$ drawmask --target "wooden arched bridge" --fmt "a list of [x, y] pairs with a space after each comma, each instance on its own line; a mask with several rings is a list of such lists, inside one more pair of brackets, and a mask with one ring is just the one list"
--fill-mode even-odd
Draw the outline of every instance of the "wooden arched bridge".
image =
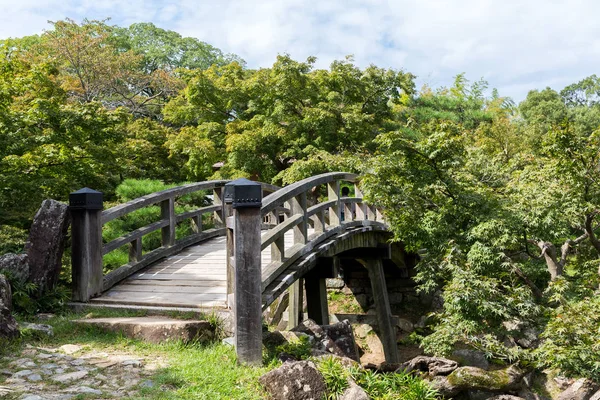
[[[382, 259], [390, 256], [389, 234], [381, 211], [363, 201], [356, 175], [341, 172], [318, 175], [282, 188], [243, 179], [235, 181], [220, 180], [189, 184], [155, 193], [103, 210], [102, 194], [86, 188], [71, 194], [70, 203], [72, 218], [72, 250], [74, 301], [123, 306], [151, 306], [195, 309], [218, 308], [231, 309], [234, 315], [236, 346], [241, 362], [258, 363], [261, 359], [261, 312], [287, 289], [291, 289], [290, 306], [292, 318], [298, 318], [303, 290], [300, 286], [305, 285], [308, 315], [319, 323], [328, 324], [328, 317], [325, 278], [333, 277], [334, 269], [333, 257], [343, 255], [357, 259], [369, 270], [377, 314], [387, 360], [392, 361], [398, 359], [382, 263]], [[102, 229], [109, 223], [145, 208], [160, 206], [160, 219], [108, 242], [103, 242]], [[104, 275], [103, 256], [124, 246], [128, 247], [128, 262]], [[157, 231], [161, 232], [160, 246], [152, 250], [142, 250], [142, 238]], [[181, 209], [178, 204], [180, 200], [195, 194], [203, 206]]]

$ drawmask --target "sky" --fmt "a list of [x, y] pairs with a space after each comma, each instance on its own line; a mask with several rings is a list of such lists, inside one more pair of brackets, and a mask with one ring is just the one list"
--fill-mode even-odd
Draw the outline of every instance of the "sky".
[[364, 67], [370, 64], [410, 72], [418, 76], [417, 85], [436, 87], [452, 85], [454, 75], [464, 72], [470, 81], [484, 79], [503, 96], [509, 96], [518, 102], [524, 99], [529, 90], [551, 87], [557, 90], [595, 73], [600, 65], [600, 24], [596, 22], [600, 11], [600, 2], [593, 0], [356, 0], [223, 0], [217, 1], [183, 0], [0, 0], [0, 38], [17, 37], [40, 33], [51, 26], [46, 22], [70, 18], [76, 20], [110, 18], [110, 24], [125, 26], [138, 22], [152, 22], [159, 27], [200, 39], [228, 53], [235, 53], [242, 57], [250, 68], [269, 67], [277, 55], [285, 53], [300, 61], [314, 55], [318, 58], [317, 67], [326, 69], [332, 61], [352, 54], [357, 65]]

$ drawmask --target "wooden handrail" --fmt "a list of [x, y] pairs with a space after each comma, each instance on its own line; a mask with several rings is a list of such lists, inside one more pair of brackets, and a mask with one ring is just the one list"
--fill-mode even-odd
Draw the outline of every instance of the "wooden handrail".
[[168, 199], [177, 197], [202, 190], [208, 190], [222, 187], [229, 181], [225, 180], [216, 180], [197, 183], [193, 183], [161, 191], [137, 198], [125, 203], [113, 207], [102, 212], [102, 223], [104, 224], [112, 220], [130, 213], [144, 207], [151, 205], [156, 204]]
[[341, 172], [335, 172], [331, 173], [327, 173], [304, 179], [281, 189], [267, 196], [263, 200], [261, 210], [262, 215], [265, 215], [277, 207], [282, 205], [289, 200], [313, 188], [313, 187], [340, 180], [351, 182], [355, 182], [357, 178], [356, 174]]
[[[148, 206], [160, 206], [161, 210], [160, 220], [134, 230], [103, 245], [102, 246], [102, 256], [127, 244], [130, 244], [129, 259], [128, 263], [112, 271], [105, 277], [103, 290], [107, 290], [121, 279], [147, 265], [150, 261], [171, 255], [180, 250], [182, 246], [188, 246], [200, 241], [216, 236], [226, 234], [223, 228], [225, 217], [225, 206], [223, 202], [223, 187], [230, 181], [226, 180], [215, 180], [203, 182], [193, 183], [168, 189], [137, 198], [106, 210], [101, 213], [101, 227], [113, 220], [127, 215]], [[178, 197], [204, 190], [213, 190], [214, 204], [177, 214], [175, 210], [175, 201]], [[161, 247], [142, 255], [141, 242], [141, 237], [160, 230], [162, 232]], [[177, 239], [175, 235], [176, 225], [186, 220], [191, 220], [193, 233], [183, 238]], [[214, 213], [216, 229], [202, 230], [202, 215]], [[277, 186], [261, 183], [263, 192], [270, 193], [279, 190]]]

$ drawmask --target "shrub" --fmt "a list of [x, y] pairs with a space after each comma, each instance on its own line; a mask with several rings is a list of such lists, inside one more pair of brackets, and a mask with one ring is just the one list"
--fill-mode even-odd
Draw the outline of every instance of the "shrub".
[[562, 305], [555, 310], [541, 337], [545, 339], [542, 345], [537, 349], [536, 353], [540, 366], [558, 368], [564, 375], [574, 377], [586, 377], [600, 384], [600, 297], [594, 296]]

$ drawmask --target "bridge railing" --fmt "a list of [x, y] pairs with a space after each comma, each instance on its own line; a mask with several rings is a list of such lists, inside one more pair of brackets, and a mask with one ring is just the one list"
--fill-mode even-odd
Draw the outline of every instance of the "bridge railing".
[[[74, 300], [85, 301], [97, 294], [107, 290], [125, 278], [154, 262], [177, 253], [186, 247], [213, 237], [225, 235], [225, 220], [227, 210], [223, 200], [223, 188], [229, 180], [215, 180], [184, 185], [143, 196], [100, 212], [93, 210], [72, 211], [74, 218], [73, 251], [76, 260], [74, 266]], [[102, 242], [102, 230], [110, 222], [127, 216], [142, 209], [154, 206], [160, 207], [160, 215], [158, 220], [128, 232], [106, 243]], [[179, 198], [199, 192], [212, 193], [212, 204], [177, 213], [176, 205]], [[103, 275], [103, 256], [123, 247], [128, 246], [128, 262]], [[142, 238], [157, 231], [161, 232], [160, 247], [145, 252], [142, 249]], [[177, 226], [188, 221], [191, 228], [187, 235], [178, 237], [176, 230]], [[212, 216], [213, 227], [208, 229], [203, 228], [203, 218], [206, 214]], [[280, 188], [267, 184], [261, 184], [264, 193], [270, 193]]]
[[[277, 191], [264, 198], [261, 213], [263, 217], [268, 216], [276, 223], [262, 235], [261, 250], [271, 247], [270, 262], [262, 271], [263, 290], [286, 268], [316, 244], [342, 231], [352, 227], [385, 223], [383, 216], [376, 207], [363, 202], [362, 193], [358, 184], [357, 175], [343, 172], [333, 172], [319, 175], [302, 180]], [[350, 189], [345, 197], [340, 190], [343, 183], [353, 185], [354, 197], [349, 197]], [[285, 233], [293, 230], [293, 244], [286, 248]], [[313, 230], [309, 236], [309, 229]]]

